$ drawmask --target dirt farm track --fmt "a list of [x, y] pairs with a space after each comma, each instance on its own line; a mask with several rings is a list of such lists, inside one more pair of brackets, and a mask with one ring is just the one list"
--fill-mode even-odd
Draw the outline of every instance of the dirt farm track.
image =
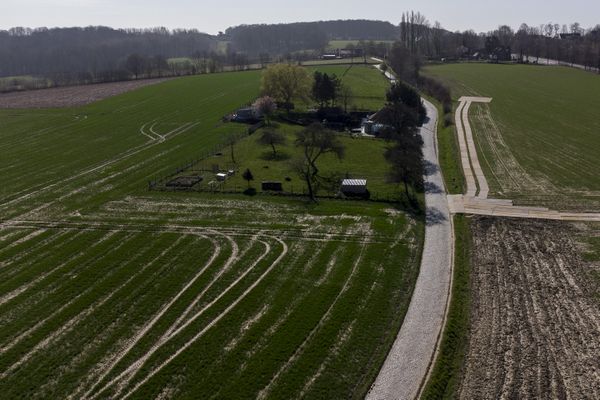
[[58, 108], [73, 107], [85, 105], [110, 97], [138, 89], [143, 87], [160, 83], [168, 79], [149, 79], [143, 80], [120, 82], [78, 86], [54, 88], [28, 91], [7, 93], [0, 94], [0, 109], [47, 108]]
[[581, 247], [575, 240], [584, 233], [589, 233], [590, 225], [517, 219], [496, 219], [488, 217], [475, 217], [472, 224], [474, 243], [472, 269], [471, 330], [459, 398], [472, 399], [513, 398], [600, 399], [600, 310], [593, 275], [598, 273], [599, 265], [583, 261], [581, 255]]

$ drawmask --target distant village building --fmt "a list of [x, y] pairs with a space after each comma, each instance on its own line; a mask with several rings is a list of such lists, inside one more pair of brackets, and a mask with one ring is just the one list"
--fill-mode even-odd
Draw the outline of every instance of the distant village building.
[[569, 40], [579, 39], [582, 37], [581, 33], [577, 32], [573, 33], [562, 33], [560, 34], [560, 38], [564, 40], [568, 39]]

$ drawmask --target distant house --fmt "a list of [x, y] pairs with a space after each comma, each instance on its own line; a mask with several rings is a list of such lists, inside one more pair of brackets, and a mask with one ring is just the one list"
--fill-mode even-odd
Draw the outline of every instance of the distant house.
[[251, 107], [246, 107], [248, 108], [243, 108], [238, 110], [233, 114], [232, 121], [237, 122], [250, 123], [255, 122], [259, 120], [259, 118], [256, 114], [255, 110]]
[[324, 54], [320, 57], [324, 60], [334, 60], [340, 58], [337, 54]]
[[350, 196], [364, 196], [368, 194], [367, 185], [367, 179], [343, 179], [340, 190], [343, 195]]
[[502, 62], [511, 61], [512, 59], [512, 55], [511, 48], [507, 46], [499, 46], [495, 48], [494, 48], [492, 52], [490, 54], [490, 60], [494, 61], [495, 62]]
[[560, 38], [564, 40], [567, 39], [573, 40], [574, 39], [579, 39], [582, 37], [581, 33], [575, 32], [573, 33], [562, 33], [560, 34]]

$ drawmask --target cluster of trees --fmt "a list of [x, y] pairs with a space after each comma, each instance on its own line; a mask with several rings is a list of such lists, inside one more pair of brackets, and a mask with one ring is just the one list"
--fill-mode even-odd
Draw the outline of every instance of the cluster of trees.
[[410, 199], [409, 186], [421, 191], [423, 187], [423, 155], [422, 150], [423, 142], [417, 128], [423, 123], [426, 117], [426, 111], [422, 103], [419, 93], [413, 88], [407, 84], [400, 82], [392, 85], [387, 94], [387, 102], [385, 106], [375, 117], [378, 122], [386, 126], [380, 135], [391, 143], [385, 153], [385, 157], [390, 165], [388, 176], [388, 182], [403, 184], [405, 192]]
[[308, 23], [295, 23], [293, 24], [259, 25], [243, 25], [233, 28], [229, 28], [225, 33], [225, 38], [229, 40], [233, 49], [239, 51], [255, 56], [263, 54], [284, 54], [307, 49], [317, 49], [325, 47], [328, 43], [329, 39], [326, 33], [319, 29], [315, 29], [314, 24]]
[[131, 55], [136, 54], [147, 59], [159, 57], [164, 59], [187, 56], [197, 51], [210, 51], [216, 49], [216, 40], [209, 35], [193, 30], [170, 30], [159, 28], [139, 30], [135, 29], [114, 29], [106, 27], [88, 27], [84, 28], [39, 28], [35, 29], [23, 28], [14, 28], [0, 33], [0, 76], [36, 75], [50, 78], [58, 82], [69, 81], [96, 82], [126, 79], [131, 74], [125, 69], [127, 58]]
[[317, 71], [314, 74], [314, 79], [312, 89], [312, 98], [319, 103], [321, 109], [330, 105], [334, 107], [341, 91], [342, 85], [341, 79], [334, 74], [331, 75]]
[[318, 50], [326, 48], [330, 40], [334, 39], [349, 40], [394, 40], [398, 33], [398, 28], [389, 22], [365, 20], [339, 20], [335, 21], [324, 21], [300, 23], [280, 24], [242, 25], [227, 29], [221, 39], [229, 40], [234, 50], [244, 52], [255, 58], [261, 54], [282, 55], [289, 54], [299, 51], [314, 49]]
[[331, 75], [317, 71], [312, 77], [304, 67], [291, 64], [275, 64], [268, 67], [263, 73], [261, 81], [261, 90], [263, 94], [289, 112], [294, 108], [294, 100], [300, 100], [306, 103], [310, 98], [318, 103], [320, 108], [343, 106], [345, 113], [350, 104], [353, 94], [352, 90], [348, 85], [344, 85], [341, 79], [334, 74]]
[[525, 57], [534, 57], [538, 62], [540, 58], [551, 59], [571, 64], [576, 64], [591, 68], [600, 68], [600, 24], [590, 29], [584, 30], [577, 22], [569, 26], [556, 24], [547, 24], [536, 27], [531, 27], [526, 24], [521, 25], [518, 31], [514, 32], [508, 27], [499, 28], [503, 33], [502, 40], [510, 44], [519, 57], [520, 61], [531, 61]]

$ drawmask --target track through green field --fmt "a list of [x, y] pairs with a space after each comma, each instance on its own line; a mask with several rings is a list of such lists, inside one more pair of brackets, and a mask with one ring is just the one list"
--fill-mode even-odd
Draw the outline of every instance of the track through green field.
[[600, 176], [597, 171], [600, 160], [600, 119], [597, 114], [600, 109], [600, 76], [579, 70], [562, 67], [478, 64], [454, 64], [427, 67], [424, 73], [442, 80], [451, 86], [454, 99], [467, 95], [493, 97], [493, 102], [488, 105], [477, 104], [472, 107], [470, 119], [475, 134], [481, 162], [494, 195], [510, 198], [526, 204], [542, 204], [553, 208], [596, 211], [600, 208]]

